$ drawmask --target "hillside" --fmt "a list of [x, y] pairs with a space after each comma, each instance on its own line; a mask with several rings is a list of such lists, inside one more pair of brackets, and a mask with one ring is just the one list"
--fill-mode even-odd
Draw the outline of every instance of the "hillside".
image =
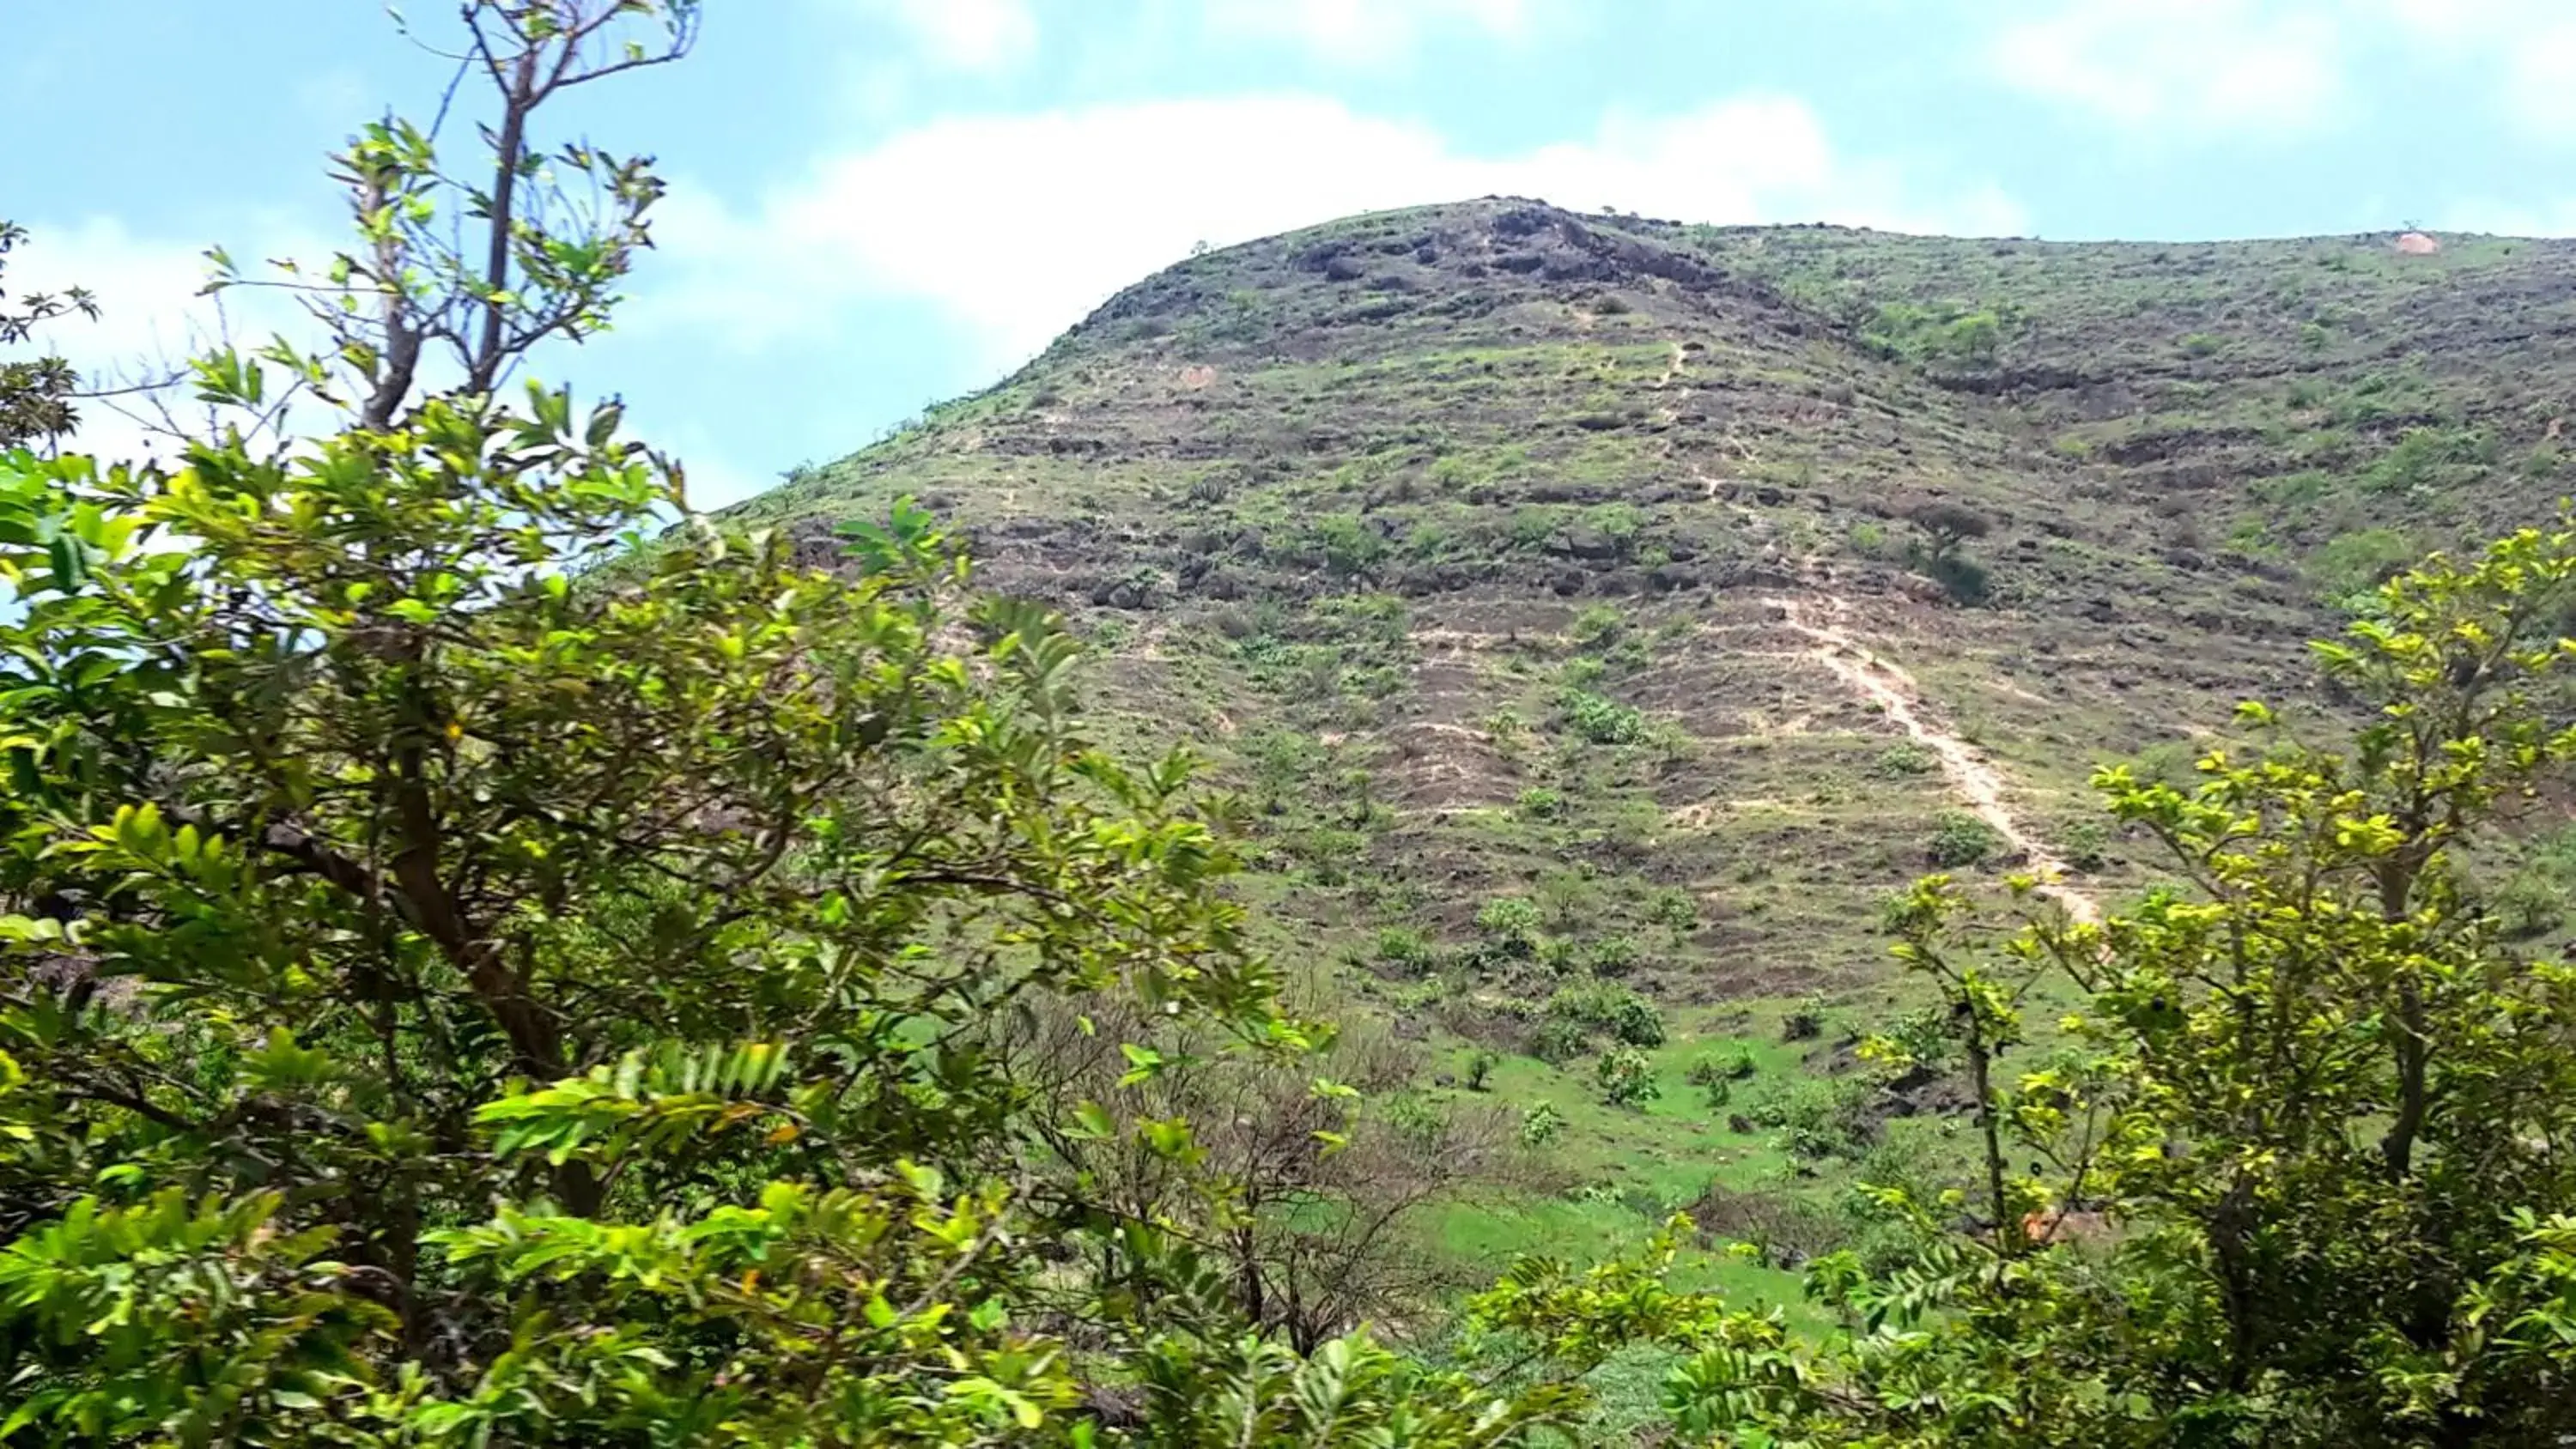
[[[1968, 241], [1817, 228], [1714, 229], [1496, 199], [1362, 217], [1193, 258], [1123, 291], [1011, 379], [742, 507], [813, 536], [911, 493], [965, 530], [991, 585], [1070, 606], [1099, 643], [1096, 688], [1141, 740], [1196, 742], [1248, 793], [1265, 853], [1264, 901], [1282, 958], [1338, 961], [1338, 988], [1434, 1046], [1453, 1077], [1480, 1043], [1515, 1101], [1561, 1100], [1578, 1122], [1568, 1160], [1647, 1209], [1690, 1201], [1717, 1175], [1788, 1171], [1765, 1124], [1703, 1102], [1682, 1071], [1707, 1042], [1740, 1041], [1790, 1071], [1808, 1058], [1778, 1045], [1782, 1017], [1827, 1011], [1831, 1037], [1880, 1022], [1902, 1005], [1876, 922], [1888, 894], [1937, 864], [1992, 880], [2031, 857], [2063, 863], [2074, 908], [2142, 885], [2146, 868], [2092, 816], [2085, 777], [2110, 759], [2174, 773], [2238, 698], [2309, 696], [2303, 641], [2335, 623], [2337, 601], [2425, 550], [2546, 517], [2566, 484], [2559, 420], [2576, 377], [2576, 243], [2451, 238], [2437, 255], [2403, 255], [2384, 237], [2183, 245]], [[1661, 1099], [1643, 1114], [1605, 1112], [1540, 1002], [1594, 980], [1644, 992], [1673, 1022]], [[1915, 515], [1950, 503], [1987, 529], [1937, 560]]]

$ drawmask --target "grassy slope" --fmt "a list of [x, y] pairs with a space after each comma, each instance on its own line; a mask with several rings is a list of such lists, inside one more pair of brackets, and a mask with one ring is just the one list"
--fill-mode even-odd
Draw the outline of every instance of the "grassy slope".
[[[1881, 900], [1920, 872], [1957, 799], [1890, 721], [1809, 656], [1775, 600], [1840, 601], [1844, 628], [1919, 680], [1923, 714], [1986, 750], [2041, 841], [2101, 857], [2086, 884], [2109, 897], [2143, 885], [2151, 864], [2085, 822], [2088, 769], [2146, 751], [2168, 765], [2239, 697], [2299, 698], [2303, 639], [2332, 623], [2329, 603], [2414, 552], [2543, 518], [2569, 478], [2556, 440], [2576, 361], [2576, 246], [2469, 238], [2433, 258], [2399, 257], [2379, 238], [2177, 246], [1964, 241], [1813, 228], [1717, 230], [1488, 201], [1370, 216], [1191, 259], [1124, 292], [1019, 374], [841, 462], [805, 472], [741, 511], [813, 532], [911, 493], [968, 527], [990, 582], [1071, 605], [1100, 641], [1102, 704], [1138, 742], [1195, 741], [1248, 793], [1265, 845], [1258, 895], [1282, 955], [1337, 957], [1353, 998], [1425, 1041], [1443, 1078], [1461, 1079], [1477, 1043], [1505, 1054], [1494, 1081], [1512, 1102], [1556, 1101], [1570, 1121], [1554, 1152], [1584, 1193], [1454, 1213], [1441, 1229], [1462, 1250], [1602, 1243], [1720, 1183], [1827, 1200], [1854, 1166], [1793, 1162], [1770, 1129], [1738, 1132], [1680, 1074], [1713, 1041], [1753, 1046], [1773, 1093], [1820, 1068], [1777, 1038], [1787, 1002], [1821, 994], [1841, 1032], [1881, 1023], [1908, 1001], [1874, 928]], [[1584, 1057], [1555, 1068], [1518, 1052], [1550, 993], [1601, 974], [1663, 1002], [1674, 1039], [1655, 1054], [1664, 1094], [1642, 1114], [1600, 1104]], [[1933, 497], [1966, 503], [1996, 525], [1971, 551], [1990, 581], [1982, 606], [1962, 607], [1906, 566], [1906, 506]], [[1521, 960], [1479, 951], [1478, 909], [1502, 896], [1535, 903], [1550, 945]], [[1913, 1122], [1893, 1135], [1938, 1162], [1946, 1123]], [[1739, 1288], [1784, 1293], [1788, 1275], [1729, 1265]]]

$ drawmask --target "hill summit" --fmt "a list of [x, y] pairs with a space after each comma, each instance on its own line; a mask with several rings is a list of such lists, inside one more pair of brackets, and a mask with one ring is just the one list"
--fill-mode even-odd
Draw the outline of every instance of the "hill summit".
[[2473, 236], [2402, 251], [2391, 236], [2190, 244], [1957, 240], [1816, 227], [1714, 228], [1495, 198], [1353, 218], [1188, 259], [1119, 293], [1010, 379], [744, 506], [814, 535], [910, 493], [964, 529], [993, 585], [1073, 607], [1100, 641], [1099, 690], [1142, 736], [1199, 741], [1255, 800], [1288, 940], [1331, 943], [1374, 973], [1361, 986], [1474, 1036], [1482, 1007], [1530, 988], [1504, 980], [1428, 1003], [1379, 935], [1466, 940], [1495, 900], [1539, 901], [1557, 939], [1607, 945], [1635, 982], [1679, 1004], [1862, 990], [1886, 978], [1877, 905], [1928, 864], [1990, 870], [2033, 859], [2066, 864], [2071, 899], [2134, 884], [2082, 785], [2096, 763], [2139, 757], [2171, 769], [2241, 696], [2298, 697], [2307, 680], [2300, 642], [2332, 623], [2336, 602], [2427, 548], [2541, 517], [2564, 487], [2559, 414], [2576, 368], [2576, 246]]

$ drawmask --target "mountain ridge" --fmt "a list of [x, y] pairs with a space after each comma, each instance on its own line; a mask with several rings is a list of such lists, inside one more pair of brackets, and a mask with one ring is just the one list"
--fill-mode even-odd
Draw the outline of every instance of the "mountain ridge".
[[[1822, 227], [1708, 228], [1494, 198], [1361, 216], [1196, 256], [1123, 289], [1005, 381], [742, 507], [825, 543], [831, 524], [911, 493], [958, 523], [993, 586], [1068, 605], [1101, 636], [1101, 691], [1147, 737], [1195, 737], [1245, 782], [1282, 731], [1329, 761], [1300, 768], [1362, 777], [1355, 832], [1287, 806], [1269, 817], [1284, 911], [1341, 941], [1415, 912], [1349, 899], [1348, 873], [1439, 883], [1428, 914], [1444, 936], [1471, 934], [1475, 904], [1578, 867], [1628, 899], [1603, 920], [1633, 934], [1654, 891], [1691, 893], [1708, 920], [1674, 958], [1679, 992], [1731, 977], [1853, 986], [1884, 974], [1860, 921], [1924, 860], [1956, 797], [1874, 777], [1867, 759], [1899, 734], [1827, 678], [1744, 666], [1795, 651], [1779, 597], [1843, 599], [1842, 629], [1921, 679], [1921, 710], [1995, 762], [2028, 825], [1995, 854], [2102, 855], [2068, 845], [2092, 764], [2182, 748], [2244, 696], [2303, 697], [2303, 640], [2334, 622], [2330, 601], [2419, 550], [2535, 518], [2556, 495], [2555, 378], [2576, 375], [2576, 246], [2470, 237], [2431, 257], [2399, 256], [2383, 237], [2179, 245], [1930, 238]], [[1568, 697], [1591, 696], [1665, 732], [1654, 766], [1566, 754]], [[1837, 864], [1805, 875], [1816, 912], [1727, 874], [1784, 847]], [[1927, 567], [1923, 510], [1964, 509], [1985, 534]], [[1867, 815], [1810, 800], [1772, 820], [1723, 803], [1779, 795], [1869, 794]], [[1788, 942], [1795, 967], [1727, 970], [1716, 958]], [[1530, 791], [1572, 799], [1559, 820], [1522, 818]]]
[[[1427, 1055], [1420, 1091], [1438, 1102], [1481, 1080], [1578, 1124], [1554, 1162], [1601, 1193], [1440, 1221], [1441, 1245], [1607, 1246], [1725, 1183], [1828, 1209], [1851, 1167], [1781, 1159], [1763, 1115], [1724, 1108], [1687, 1078], [1696, 1057], [1740, 1049], [1829, 1076], [1852, 1068], [1849, 1041], [1797, 1057], [1782, 1037], [1865, 1035], [1910, 1006], [1879, 927], [1887, 899], [1935, 868], [1998, 900], [2016, 870], [2062, 869], [2057, 900], [2078, 913], [2113, 908], [2158, 880], [2154, 851], [2101, 818], [2088, 777], [2106, 763], [2181, 782], [2248, 696], [2329, 718], [2304, 642], [2338, 627], [2354, 594], [2423, 553], [2544, 519], [2569, 483], [2559, 416], [2576, 402], [2576, 244], [2453, 237], [2436, 256], [2400, 255], [2384, 237], [2177, 245], [1929, 238], [1822, 228], [1704, 228], [1493, 199], [1361, 216], [1192, 257], [1119, 292], [1010, 378], [740, 507], [832, 556], [831, 528], [914, 495], [967, 537], [988, 585], [1061, 605], [1092, 639], [1091, 693], [1123, 743], [1194, 746], [1246, 801], [1257, 870], [1244, 887], [1266, 944], [1352, 1018], [1379, 1018]], [[1661, 1015], [1653, 1106], [1603, 1110], [1564, 1016], [1626, 992]]]

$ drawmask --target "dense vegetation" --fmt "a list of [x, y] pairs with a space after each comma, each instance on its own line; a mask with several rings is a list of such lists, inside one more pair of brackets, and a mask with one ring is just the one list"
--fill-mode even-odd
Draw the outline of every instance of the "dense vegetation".
[[[932, 511], [803, 484], [729, 519], [691, 513], [676, 463], [627, 438], [620, 410], [517, 375], [608, 322], [661, 190], [645, 161], [535, 139], [561, 92], [685, 56], [699, 17], [683, 0], [473, 0], [461, 42], [484, 92], [485, 181], [406, 123], [369, 126], [339, 159], [357, 239], [324, 265], [224, 280], [305, 298], [319, 338], [200, 358], [196, 391], [225, 418], [168, 468], [15, 450], [0, 474], [0, 1440], [29, 1443], [1494, 1445], [1618, 1440], [1649, 1413], [1669, 1442], [1775, 1445], [2547, 1445], [2576, 1430], [2576, 974], [2538, 951], [2566, 897], [2544, 832], [2576, 755], [2576, 519], [2331, 591], [2345, 622], [2306, 711], [2246, 705], [2194, 762], [2149, 753], [2096, 771], [2099, 819], [2030, 840], [1966, 748], [1820, 600], [1833, 575], [1748, 551], [1725, 581], [1686, 573], [1720, 545], [1683, 498], [1513, 495], [1581, 473], [1581, 452], [1475, 462], [1471, 444], [1359, 469], [1383, 506], [1314, 516], [1310, 558], [1240, 545], [1197, 683], [1242, 687], [1214, 790], [1189, 752], [1140, 750], [1127, 621], [1176, 602], [1150, 568], [1101, 587], [1093, 674], [1059, 613], [991, 590]], [[1748, 329], [1775, 369], [1887, 368], [1885, 427], [1958, 442], [1932, 392], [2019, 387], [2042, 297], [1858, 305], [1831, 286], [1833, 235], [1783, 239], [1758, 281], [1547, 213], [1492, 203], [1460, 223], [1506, 248], [1443, 325], [1554, 326], [1543, 285], [1661, 282], [1647, 306], [1590, 294], [1584, 327], [1690, 307]], [[1645, 692], [1693, 611], [1748, 613], [1712, 582], [1771, 599], [1694, 649], [1859, 689], [1891, 736], [1770, 734], [1811, 810], [1914, 835], [1864, 869], [1733, 853], [1715, 893], [1679, 869], [1658, 789], [1706, 778], [1693, 715]], [[1428, 779], [1470, 738], [1499, 798], [1438, 819], [1325, 737], [1402, 729], [1416, 626], [1390, 584], [1405, 554], [1490, 591], [1660, 578], [1660, 611], [1564, 605], [1494, 677], [1510, 699], [1417, 735]], [[2034, 584], [1991, 556], [2021, 479], [1890, 500], [1863, 551], [1928, 617], [2027, 632]], [[1866, 1003], [1696, 977], [1764, 897], [1845, 936], [1894, 936], [1906, 981]], [[1478, 1198], [1664, 1219], [1467, 1278]], [[1120, 302], [1017, 382], [1028, 406], [1113, 323], [1147, 344], [1174, 333], [1153, 288], [1208, 302], [1192, 269]], [[1572, 1174], [1585, 1154], [1643, 1141], [1700, 1189], [1694, 1218]], [[1175, 508], [1288, 507], [1323, 483], [1254, 449]], [[1327, 289], [1455, 255], [1464, 232], [1416, 244], [1303, 252]], [[72, 431], [75, 380], [50, 363], [7, 376], [39, 442]], [[1200, 344], [1293, 350], [1284, 308], [1251, 298]], [[1481, 830], [1475, 867], [1394, 890], [1390, 835], [1429, 855]], [[2372, 464], [2439, 491], [2454, 455], [2407, 434]], [[981, 467], [922, 434], [842, 471]], [[1340, 327], [1430, 328], [1393, 285]], [[1829, 415], [1785, 412], [1761, 441], [1864, 438]], [[1417, 548], [1384, 514], [1422, 528], [1508, 520], [1479, 541]], [[1566, 438], [1615, 439], [1636, 422], [1609, 401], [1566, 419]], [[950, 497], [1006, 561], [1012, 509]], [[1699, 505], [1771, 508], [1753, 482], [1708, 479]], [[1396, 490], [1453, 460], [1458, 509]], [[1844, 457], [1809, 480], [1820, 493], [1866, 481]], [[1674, 342], [1657, 388], [1710, 361]], [[1846, 331], [1797, 342], [1787, 307]], [[288, 401], [338, 425], [281, 431]], [[1871, 900], [1868, 880], [1946, 868]]]

